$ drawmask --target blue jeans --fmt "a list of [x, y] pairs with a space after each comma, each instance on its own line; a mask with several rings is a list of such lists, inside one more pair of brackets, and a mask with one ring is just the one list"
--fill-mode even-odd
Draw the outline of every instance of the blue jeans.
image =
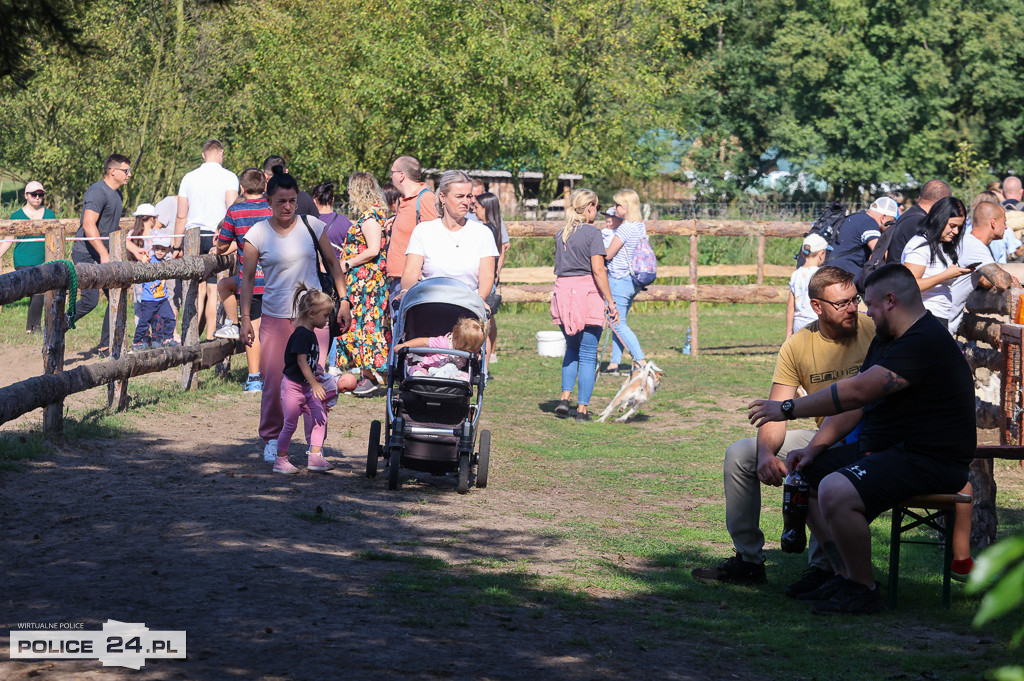
[[563, 359], [562, 372], [562, 391], [571, 391], [579, 378], [578, 395], [578, 405], [588, 405], [594, 387], [596, 376], [598, 347], [602, 330], [601, 326], [586, 326], [583, 331], [571, 336], [566, 333], [563, 325], [562, 332], [566, 339], [566, 351]]
[[622, 358], [624, 342], [634, 361], [641, 361], [645, 359], [643, 351], [636, 335], [627, 324], [627, 316], [635, 297], [638, 292], [631, 278], [609, 278], [609, 283], [612, 296], [619, 314], [619, 322], [612, 327], [617, 334], [613, 334], [613, 345], [610, 364], [619, 364]]

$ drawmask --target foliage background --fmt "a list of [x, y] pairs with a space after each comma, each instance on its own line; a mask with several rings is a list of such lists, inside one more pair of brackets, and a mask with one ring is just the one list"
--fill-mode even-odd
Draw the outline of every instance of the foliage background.
[[[46, 0], [0, 0], [5, 15], [18, 16], [0, 54], [0, 166], [20, 179], [39, 178], [57, 190], [55, 198], [74, 206], [110, 151], [129, 154], [138, 170], [126, 197], [130, 205], [172, 193], [181, 174], [198, 164], [201, 141], [214, 136], [229, 143], [227, 164], [237, 170], [280, 152], [305, 186], [363, 169], [382, 175], [396, 154], [415, 154], [425, 166], [544, 171], [550, 196], [558, 172], [578, 172], [607, 185], [644, 184], [663, 175], [693, 181], [698, 196], [732, 199], [758, 186], [780, 165], [825, 180], [828, 193], [850, 199], [940, 176], [966, 188], [1024, 167], [1018, 132], [1024, 124], [1024, 87], [1018, 67], [1024, 57], [1024, 0], [916, 3], [860, 0], [566, 0], [555, 3], [524, 0], [394, 0], [326, 0], [310, 3], [293, 0]], [[971, 154], [970, 174], [961, 161]]]

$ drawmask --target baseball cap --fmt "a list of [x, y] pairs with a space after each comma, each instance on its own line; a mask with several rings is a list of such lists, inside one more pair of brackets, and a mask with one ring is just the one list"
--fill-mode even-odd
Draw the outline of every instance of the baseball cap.
[[831, 248], [823, 237], [818, 234], [809, 234], [803, 239], [802, 250], [807, 253], [815, 253], [827, 249], [831, 250]]
[[25, 187], [24, 191], [26, 194], [34, 192], [45, 192], [43, 185], [37, 181], [30, 181]]
[[[171, 238], [159, 230], [155, 230], [151, 233], [154, 237], [151, 242], [153, 246], [161, 246], [167, 248], [171, 248]], [[147, 203], [142, 205], [148, 205]]]
[[155, 217], [158, 215], [155, 205], [148, 203], [144, 203], [139, 205], [133, 214], [134, 217]]
[[883, 196], [878, 198], [870, 205], [869, 210], [894, 218], [898, 217], [899, 213], [899, 207], [895, 200], [891, 198]]

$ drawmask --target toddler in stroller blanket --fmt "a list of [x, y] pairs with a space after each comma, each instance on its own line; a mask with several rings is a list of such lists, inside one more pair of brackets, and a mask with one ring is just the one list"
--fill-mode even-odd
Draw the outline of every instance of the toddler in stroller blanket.
[[[472, 318], [461, 318], [450, 332], [442, 336], [413, 338], [394, 347], [395, 352], [407, 347], [430, 347], [442, 349], [452, 349], [475, 353], [479, 353], [486, 337], [486, 322]], [[465, 371], [466, 363], [465, 359], [439, 353], [416, 357], [410, 356], [407, 367], [407, 374], [411, 376], [427, 376], [465, 380], [469, 380], [469, 374]]]

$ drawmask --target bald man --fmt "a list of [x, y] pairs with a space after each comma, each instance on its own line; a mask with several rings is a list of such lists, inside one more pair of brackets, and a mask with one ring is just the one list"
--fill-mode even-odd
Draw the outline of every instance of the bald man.
[[891, 263], [900, 263], [902, 254], [906, 244], [911, 238], [919, 233], [932, 206], [940, 199], [952, 195], [949, 185], [942, 180], [934, 179], [925, 183], [922, 187], [917, 204], [903, 213], [890, 229], [895, 230], [888, 247], [886, 262]]
[[1024, 205], [1020, 205], [1024, 197], [1024, 186], [1019, 178], [1015, 176], [1008, 176], [1003, 180], [1002, 189], [1005, 199], [1002, 203], [1003, 207], [1009, 210], [1020, 210], [1024, 209]]
[[956, 278], [950, 285], [952, 300], [949, 328], [950, 334], [955, 334], [960, 324], [968, 296], [974, 288], [1005, 290], [1013, 286], [1019, 286], [1018, 280], [997, 265], [990, 249], [990, 244], [994, 241], [1002, 238], [1006, 227], [1006, 211], [998, 204], [991, 202], [982, 202], [976, 206], [972, 219], [973, 229], [966, 233], [961, 241], [958, 256], [958, 262], [965, 267], [977, 264], [973, 273]]

